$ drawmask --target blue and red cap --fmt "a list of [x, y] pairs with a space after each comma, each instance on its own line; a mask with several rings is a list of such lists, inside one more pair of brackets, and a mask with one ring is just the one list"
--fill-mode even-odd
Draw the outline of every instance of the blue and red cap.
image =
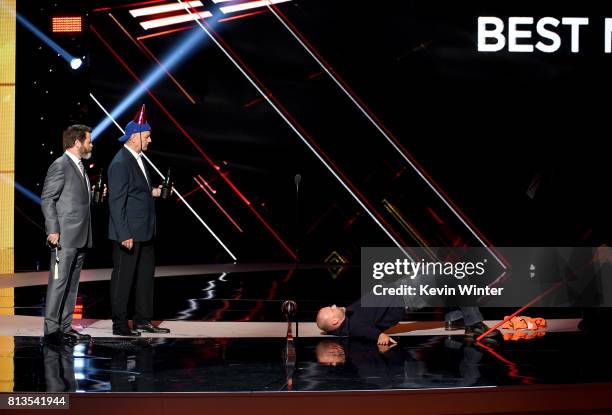
[[145, 105], [144, 103], [141, 108], [136, 115], [134, 119], [127, 124], [125, 130], [125, 134], [118, 139], [120, 142], [124, 142], [128, 140], [132, 134], [144, 132], [151, 131], [151, 127], [146, 120]]

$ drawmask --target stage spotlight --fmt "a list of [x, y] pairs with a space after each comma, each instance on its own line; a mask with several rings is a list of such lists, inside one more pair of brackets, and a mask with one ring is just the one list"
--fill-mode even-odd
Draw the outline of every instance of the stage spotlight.
[[190, 32], [175, 46], [169, 49], [169, 52], [161, 59], [162, 65], [153, 68], [147, 75], [142, 78], [142, 82], [134, 89], [130, 91], [126, 97], [111, 111], [110, 116], [105, 117], [91, 132], [92, 141], [95, 141], [100, 135], [113, 121], [121, 116], [125, 110], [131, 106], [154, 85], [161, 80], [165, 73], [179, 64], [202, 42], [207, 38], [200, 30], [195, 30]]
[[[54, 50], [57, 54], [63, 58], [75, 69], [81, 66], [82, 60], [75, 57], [69, 53], [58, 44], [46, 35], [40, 30], [32, 24], [20, 14], [16, 12], [16, 20], [48, 46]], [[72, 65], [78, 65], [76, 68]]]
[[79, 69], [82, 65], [83, 61], [79, 58], [74, 58], [70, 61], [70, 65], [73, 70], [75, 70]]

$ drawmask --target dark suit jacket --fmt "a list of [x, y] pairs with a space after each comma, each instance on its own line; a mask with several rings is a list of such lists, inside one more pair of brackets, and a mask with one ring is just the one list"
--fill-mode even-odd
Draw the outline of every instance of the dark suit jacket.
[[[329, 332], [329, 334], [341, 336], [359, 337], [370, 340], [376, 341], [381, 333], [398, 324], [405, 315], [406, 311], [404, 307], [398, 307], [394, 299], [387, 300], [383, 301], [380, 299], [370, 301], [377, 301], [381, 305], [377, 307], [363, 307], [361, 304], [364, 299], [361, 299], [346, 308], [345, 320], [342, 323], [336, 330]], [[370, 293], [365, 295], [374, 296]]]
[[137, 242], [149, 241], [154, 237], [156, 225], [154, 198], [151, 193], [150, 176], [145, 162], [144, 161], [145, 170], [149, 179], [149, 184], [136, 160], [129, 150], [123, 147], [113, 159], [108, 169], [108, 175], [109, 233], [109, 239], [120, 242], [133, 238]]
[[68, 248], [92, 247], [91, 215], [90, 210], [90, 196], [87, 182], [74, 162], [65, 153], [52, 163], [48, 170], [41, 196], [42, 201], [41, 207], [45, 220], [45, 230], [47, 234], [60, 233], [60, 246]]

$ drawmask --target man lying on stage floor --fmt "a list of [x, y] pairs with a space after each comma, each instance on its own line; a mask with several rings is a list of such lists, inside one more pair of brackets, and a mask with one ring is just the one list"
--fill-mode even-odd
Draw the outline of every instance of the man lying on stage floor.
[[[394, 301], [393, 299], [383, 300], [376, 298], [376, 307], [362, 306], [365, 297], [363, 297], [348, 307], [338, 307], [334, 305], [321, 308], [318, 313], [316, 321], [318, 328], [328, 334], [340, 336], [359, 337], [374, 341], [381, 345], [395, 344], [397, 342], [384, 332], [399, 323], [404, 317], [407, 310], [414, 310], [422, 307], [422, 304], [415, 304], [419, 299], [406, 299], [402, 302]], [[478, 307], [470, 307], [457, 307], [447, 312], [445, 318], [447, 330], [465, 329], [465, 336], [473, 340], [490, 329], [485, 323]], [[502, 335], [498, 330], [493, 330], [482, 341], [494, 345], [502, 340]]]

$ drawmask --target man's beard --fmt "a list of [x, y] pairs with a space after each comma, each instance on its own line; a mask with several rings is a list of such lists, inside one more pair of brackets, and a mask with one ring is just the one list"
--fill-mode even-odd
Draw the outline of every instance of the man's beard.
[[88, 160], [91, 158], [92, 154], [92, 152], [84, 152], [86, 153], [81, 153], [81, 159]]

